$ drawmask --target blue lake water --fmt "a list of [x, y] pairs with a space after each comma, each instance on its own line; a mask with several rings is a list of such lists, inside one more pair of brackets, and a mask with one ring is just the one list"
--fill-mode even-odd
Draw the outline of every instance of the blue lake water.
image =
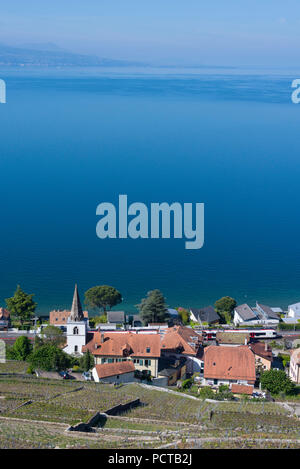
[[[259, 302], [282, 307], [300, 300], [300, 221], [299, 212], [300, 172], [300, 106], [291, 103], [291, 83], [300, 73], [230, 71], [170, 72], [96, 71], [20, 71], [0, 69], [0, 75], [7, 83], [7, 103], [0, 106], [0, 175], [1, 215], [0, 244], [0, 305], [5, 305], [4, 299], [12, 295], [18, 283], [29, 293], [35, 293], [39, 313], [47, 313], [50, 309], [70, 307], [74, 284], [78, 283], [82, 300], [85, 289], [98, 284], [111, 284], [121, 291], [125, 301], [118, 307], [131, 312], [149, 289], [160, 288], [171, 306], [205, 307], [225, 295], [234, 296], [238, 302]], [[205, 245], [198, 251], [184, 249], [184, 240], [101, 240], [96, 237], [96, 206], [103, 201], [117, 203], [119, 194], [128, 194], [128, 202], [205, 202]]]

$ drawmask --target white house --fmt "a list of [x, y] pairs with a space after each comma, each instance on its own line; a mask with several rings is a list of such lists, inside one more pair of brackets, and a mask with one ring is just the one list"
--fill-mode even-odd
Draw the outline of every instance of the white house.
[[135, 380], [134, 375], [135, 371], [135, 367], [133, 361], [122, 361], [124, 362], [99, 364], [94, 367], [92, 371], [92, 375], [95, 382], [99, 382], [114, 383], [112, 382], [123, 383], [134, 382]]
[[252, 308], [247, 304], [243, 304], [238, 306], [234, 309], [234, 316], [233, 321], [235, 325], [241, 324], [246, 325], [253, 325], [257, 324], [266, 325], [277, 325], [279, 322], [279, 318], [277, 313], [273, 311], [270, 307], [256, 302], [256, 307]]
[[293, 304], [288, 306], [288, 313], [287, 317], [290, 318], [297, 319], [295, 320], [300, 319], [300, 302]]
[[78, 292], [77, 285], [76, 283], [75, 287], [73, 299], [71, 312], [69, 317], [68, 317], [66, 326], [67, 330], [67, 345], [64, 349], [65, 352], [72, 355], [82, 355], [82, 347], [86, 345], [87, 329], [87, 318], [85, 318], [82, 309]]
[[298, 385], [300, 382], [300, 349], [299, 348], [295, 350], [294, 350], [291, 356], [289, 370], [289, 376], [293, 382], [297, 383]]

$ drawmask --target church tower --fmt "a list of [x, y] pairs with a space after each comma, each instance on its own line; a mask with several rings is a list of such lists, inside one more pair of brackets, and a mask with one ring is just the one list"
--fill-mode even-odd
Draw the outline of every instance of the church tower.
[[86, 345], [87, 325], [87, 321], [84, 317], [78, 291], [77, 285], [76, 283], [74, 292], [72, 306], [70, 315], [67, 321], [67, 345], [64, 350], [67, 353], [73, 355], [82, 355], [82, 346]]

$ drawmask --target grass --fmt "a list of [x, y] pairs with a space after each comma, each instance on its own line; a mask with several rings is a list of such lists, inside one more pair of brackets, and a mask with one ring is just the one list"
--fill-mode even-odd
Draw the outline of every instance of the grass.
[[[158, 446], [157, 438], [151, 439], [149, 432], [166, 433], [171, 434], [171, 440], [179, 437], [171, 432], [180, 431], [180, 435], [196, 439], [207, 435], [219, 438], [230, 435], [242, 436], [247, 440], [258, 435], [264, 439], [272, 436], [283, 439], [292, 438], [300, 438], [300, 419], [291, 418], [285, 408], [275, 403], [246, 401], [209, 403], [203, 400], [191, 400], [181, 394], [171, 394], [152, 388], [144, 388], [135, 383], [116, 388], [111, 385], [86, 382], [56, 380], [26, 376], [0, 376], [0, 416], [8, 417], [12, 420], [0, 419], [0, 448], [9, 447], [68, 447], [123, 448], [128, 447], [132, 448]], [[145, 405], [133, 409], [117, 418], [108, 417], [103, 432], [99, 431], [95, 436], [88, 435], [82, 438], [82, 434], [72, 432], [65, 434], [66, 428], [79, 422], [86, 422], [97, 412], [102, 412], [118, 404], [127, 402], [137, 398]], [[138, 436], [129, 430], [138, 430], [145, 433]], [[30, 399], [32, 404], [16, 408]], [[43, 422], [54, 422], [54, 426], [49, 424]]]

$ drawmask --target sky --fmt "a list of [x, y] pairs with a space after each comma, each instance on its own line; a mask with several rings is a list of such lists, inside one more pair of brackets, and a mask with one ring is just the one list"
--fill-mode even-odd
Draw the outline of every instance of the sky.
[[92, 54], [108, 58], [134, 60], [157, 64], [238, 65], [251, 65], [284, 67], [298, 65], [300, 57], [300, 15], [299, 0], [131, 0], [45, 0], [14, 0], [6, 1], [0, 0], [0, 42], [11, 45], [19, 45], [50, 42], [74, 52]]

